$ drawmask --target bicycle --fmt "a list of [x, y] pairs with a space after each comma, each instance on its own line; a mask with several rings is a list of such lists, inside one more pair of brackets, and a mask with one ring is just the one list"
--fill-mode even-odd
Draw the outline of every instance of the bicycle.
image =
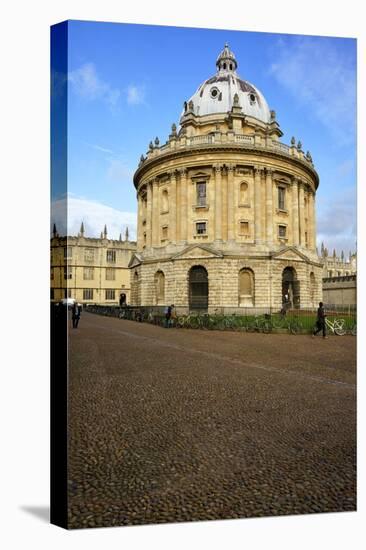
[[326, 316], [325, 321], [325, 323], [327, 327], [333, 334], [341, 336], [345, 334], [346, 330], [344, 326], [345, 322], [344, 319], [338, 318], [334, 318], [332, 323]]
[[264, 315], [256, 315], [252, 321], [248, 326], [248, 330], [254, 332], [262, 332], [267, 334], [268, 333], [272, 331], [272, 324], [270, 319], [270, 315], [266, 314]]
[[273, 329], [286, 329], [289, 333], [293, 334], [297, 334], [302, 331], [303, 327], [298, 317], [294, 316], [288, 317], [288, 319], [285, 315], [281, 314], [279, 316], [275, 316], [271, 318]]

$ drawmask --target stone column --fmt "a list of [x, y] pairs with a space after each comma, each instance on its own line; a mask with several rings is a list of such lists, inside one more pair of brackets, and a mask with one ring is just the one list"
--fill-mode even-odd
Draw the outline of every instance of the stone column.
[[262, 171], [259, 166], [255, 166], [254, 169], [254, 211], [255, 217], [254, 221], [255, 227], [254, 226], [255, 234], [255, 241], [257, 244], [261, 242], [262, 237], [261, 216], [261, 175]]
[[298, 185], [298, 180], [295, 178], [293, 178], [292, 183], [292, 243], [295, 247], [299, 245], [299, 207], [298, 192], [299, 194]]
[[138, 206], [137, 227], [137, 250], [141, 250], [142, 248], [142, 212], [143, 204], [141, 195], [138, 192], [137, 198]]
[[169, 205], [169, 241], [176, 243], [176, 230], [177, 226], [176, 219], [176, 203], [177, 199], [176, 192], [176, 174], [173, 170], [170, 174], [170, 182]]
[[299, 180], [299, 211], [300, 233], [300, 246], [306, 247], [305, 246], [305, 215], [304, 194], [304, 186], [303, 182]]
[[181, 194], [180, 201], [180, 217], [181, 221], [180, 234], [180, 240], [185, 241], [187, 240], [187, 223], [188, 211], [187, 188], [187, 169], [180, 169], [180, 190]]
[[214, 216], [215, 222], [215, 240], [222, 240], [222, 189], [221, 170], [222, 166], [220, 164], [216, 164], [213, 168], [214, 168], [215, 180], [215, 212]]
[[158, 181], [155, 179], [153, 182], [153, 187], [152, 210], [152, 246], [159, 246], [159, 222], [160, 218], [159, 205], [159, 190]]
[[147, 182], [147, 201], [146, 224], [146, 245], [149, 249], [152, 245], [152, 182]]
[[227, 218], [228, 236], [228, 240], [234, 240], [235, 236], [235, 221], [234, 198], [234, 173], [235, 165], [228, 165], [227, 191]]
[[309, 195], [309, 222], [308, 226], [309, 228], [309, 247], [310, 249], [315, 250], [316, 246], [316, 240], [315, 217], [315, 205], [314, 194], [312, 190], [310, 190]]
[[266, 239], [269, 245], [273, 245], [273, 204], [272, 173], [272, 169], [267, 169], [266, 172]]
[[312, 207], [312, 234], [313, 238], [312, 245], [313, 250], [316, 250], [317, 243], [316, 242], [317, 233], [316, 224], [316, 196], [315, 192], [312, 192], [312, 201], [311, 199]]

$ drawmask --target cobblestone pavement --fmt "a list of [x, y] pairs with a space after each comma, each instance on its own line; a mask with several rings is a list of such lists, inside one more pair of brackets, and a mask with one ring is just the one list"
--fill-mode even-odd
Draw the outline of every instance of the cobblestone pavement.
[[306, 336], [252, 334], [171, 329], [83, 313], [78, 330], [70, 329], [69, 402], [70, 421], [69, 454], [69, 524], [71, 528], [252, 517], [320, 512], [351, 511], [356, 509], [356, 367], [356, 342], [353, 336], [321, 338]]

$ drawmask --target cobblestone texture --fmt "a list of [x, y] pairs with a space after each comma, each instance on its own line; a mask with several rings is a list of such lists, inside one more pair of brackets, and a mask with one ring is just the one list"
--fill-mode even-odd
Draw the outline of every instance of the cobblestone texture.
[[356, 509], [356, 394], [355, 379], [356, 345], [352, 336], [313, 339], [309, 336], [246, 334], [168, 329], [84, 313], [78, 329], [70, 330], [69, 401], [69, 527], [74, 528], [251, 517], [322, 512], [351, 511]]

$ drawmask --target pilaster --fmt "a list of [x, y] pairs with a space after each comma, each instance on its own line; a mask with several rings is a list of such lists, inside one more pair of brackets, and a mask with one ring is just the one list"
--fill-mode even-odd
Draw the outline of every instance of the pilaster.
[[273, 174], [272, 170], [267, 168], [266, 171], [266, 236], [268, 245], [272, 246], [273, 242], [273, 188], [272, 179]]
[[227, 216], [228, 236], [228, 240], [234, 240], [235, 236], [235, 232], [234, 207], [234, 173], [235, 165], [229, 164], [227, 167]]
[[177, 188], [176, 175], [175, 171], [170, 171], [170, 183], [169, 206], [169, 240], [175, 243], [177, 235], [176, 236], [177, 228], [176, 217], [177, 210], [176, 206], [177, 196], [176, 190]]
[[292, 183], [292, 243], [295, 247], [299, 245], [299, 195], [298, 182], [297, 178], [293, 178]]
[[262, 238], [261, 209], [261, 177], [263, 169], [258, 166], [254, 166], [254, 208], [255, 242], [260, 243]]
[[222, 186], [221, 173], [222, 165], [218, 164], [213, 166], [215, 179], [215, 240], [222, 240]]

